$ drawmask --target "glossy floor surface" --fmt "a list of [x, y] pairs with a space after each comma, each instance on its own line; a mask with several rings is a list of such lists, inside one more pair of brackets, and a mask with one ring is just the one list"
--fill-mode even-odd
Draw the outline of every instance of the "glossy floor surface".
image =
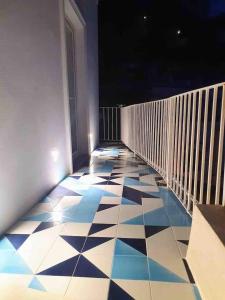
[[123, 146], [110, 146], [97, 149], [93, 154], [89, 167], [84, 168], [67, 178], [54, 189], [49, 196], [39, 203], [11, 229], [0, 241], [0, 299], [41, 299], [106, 300], [126, 300], [130, 299], [145, 300], [199, 300], [200, 297], [185, 259], [190, 230], [191, 220], [179, 202], [167, 188], [161, 177], [152, 169]]

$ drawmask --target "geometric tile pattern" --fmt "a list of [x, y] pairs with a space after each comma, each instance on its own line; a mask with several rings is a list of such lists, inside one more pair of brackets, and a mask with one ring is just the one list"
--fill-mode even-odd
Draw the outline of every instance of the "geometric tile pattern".
[[90, 165], [69, 176], [62, 182], [46, 197], [24, 216], [0, 240], [0, 299], [10, 299], [19, 292], [23, 293], [21, 299], [60, 299], [64, 299], [117, 300], [135, 299], [146, 300], [160, 300], [201, 299], [189, 267], [185, 258], [190, 234], [191, 220], [172, 192], [168, 188], [159, 174], [141, 160], [133, 155], [127, 148], [121, 145], [102, 147], [93, 152]]

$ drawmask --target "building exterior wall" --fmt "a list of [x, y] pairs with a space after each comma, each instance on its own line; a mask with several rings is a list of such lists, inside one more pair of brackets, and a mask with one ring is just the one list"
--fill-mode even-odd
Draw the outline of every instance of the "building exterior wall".
[[[64, 5], [64, 0], [0, 0], [0, 114], [0, 233], [4, 231], [26, 211], [30, 208], [39, 200], [72, 170], [70, 142], [70, 132], [68, 115], [67, 82], [65, 67]], [[79, 121], [83, 121], [78, 135], [79, 155], [87, 155], [90, 150], [88, 137], [91, 132], [94, 138], [92, 149], [96, 145], [98, 138], [97, 124], [98, 100], [98, 73], [97, 62], [93, 62], [90, 53], [97, 57], [97, 22], [95, 26], [95, 31], [89, 30], [88, 26], [97, 20], [97, 3], [95, 11], [89, 10], [89, 1], [81, 5], [85, 22], [87, 50], [83, 55], [83, 59], [87, 61], [87, 74], [76, 74], [80, 79], [79, 101], [78, 110]], [[90, 0], [90, 7], [94, 7], [92, 2]], [[89, 124], [89, 115], [92, 116]]]
[[87, 72], [88, 80], [88, 90], [89, 112], [89, 146], [90, 150], [93, 150], [99, 142], [99, 135], [98, 137], [99, 129], [99, 121], [98, 123], [99, 115], [99, 87], [98, 64], [98, 0], [75, 0], [86, 22], [87, 38], [87, 56], [88, 74]]

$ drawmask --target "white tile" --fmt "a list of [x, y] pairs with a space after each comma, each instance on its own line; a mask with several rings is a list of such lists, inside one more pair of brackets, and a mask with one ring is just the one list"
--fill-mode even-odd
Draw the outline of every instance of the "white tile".
[[151, 298], [149, 282], [148, 281], [140, 280], [114, 280], [114, 282], [130, 295], [133, 299], [138, 300], [150, 300], [153, 298]]
[[19, 221], [12, 227], [6, 232], [9, 234], [30, 234], [35, 231], [35, 229], [39, 226], [41, 222], [39, 221]]
[[0, 299], [4, 299], [2, 298], [1, 297], [1, 289], [8, 286], [9, 287], [12, 289], [15, 289], [19, 287], [27, 287], [31, 280], [32, 280], [33, 276], [34, 275], [12, 274], [0, 274]]
[[87, 236], [89, 232], [91, 225], [91, 223], [75, 223], [67, 222], [69, 223], [65, 223], [65, 224], [60, 234], [60, 235], [77, 236]]
[[94, 218], [93, 223], [110, 224], [116, 224], [118, 223], [119, 211], [120, 207], [118, 206], [114, 206], [114, 207], [100, 211], [96, 213]]
[[98, 185], [94, 187], [96, 187], [96, 188], [106, 191], [115, 195], [116, 196], [120, 196], [121, 198], [123, 190], [123, 186], [115, 185]]
[[54, 211], [60, 211], [71, 206], [78, 205], [80, 202], [82, 198], [82, 196], [65, 196], [58, 202], [59, 203], [55, 206]]
[[164, 206], [164, 203], [162, 199], [160, 198], [156, 199], [158, 198], [142, 198], [143, 213], [146, 213], [160, 208]]
[[113, 225], [115, 226], [112, 226], [106, 229], [99, 231], [96, 233], [89, 235], [92, 237], [116, 237], [117, 233], [117, 231], [118, 225]]
[[48, 292], [53, 293], [59, 295], [64, 295], [71, 280], [71, 277], [59, 276], [51, 276], [41, 275], [37, 275], [36, 277], [41, 284], [46, 290]]
[[191, 284], [173, 283], [161, 282], [157, 282], [151, 281], [150, 285], [151, 287], [152, 300], [194, 300], [196, 299], [194, 295], [193, 288]]
[[186, 281], [189, 281], [183, 261], [178, 248], [177, 243], [174, 239], [171, 228], [170, 227], [164, 230], [163, 230], [147, 239], [147, 248], [148, 256], [155, 261]]
[[41, 203], [36, 205], [25, 215], [26, 217], [35, 215], [44, 213], [49, 212], [51, 212], [53, 210], [53, 206], [49, 203]]
[[142, 207], [143, 206], [137, 205], [121, 205], [119, 217], [119, 223], [122, 223], [128, 220], [136, 217], [143, 214]]
[[122, 224], [118, 224], [118, 228], [117, 237], [122, 238], [145, 238], [145, 234], [144, 225], [132, 225]]
[[158, 186], [145, 186], [137, 185], [138, 186], [131, 185], [133, 186], [126, 185], [129, 187], [142, 192], [146, 192], [148, 193], [155, 192], [159, 192], [159, 190]]
[[100, 205], [101, 204], [121, 204], [121, 199], [123, 198], [119, 197], [113, 197], [103, 196], [101, 199]]
[[63, 239], [64, 238], [58, 237], [52, 246], [49, 250], [47, 254], [41, 264], [39, 268], [37, 273], [39, 273], [49, 268], [75, 256], [79, 254], [80, 253]]
[[19, 249], [18, 252], [33, 272], [36, 272], [42, 261], [44, 257], [45, 257], [52, 246], [54, 242], [59, 235], [64, 225], [61, 224], [42, 231], [40, 231], [29, 236], [29, 237], [22, 245]]
[[145, 175], [140, 177], [140, 181], [144, 183], [150, 184], [156, 186], [157, 186], [155, 179], [155, 176], [151, 174], [152, 175]]
[[111, 277], [112, 268], [113, 256], [114, 255], [110, 255], [94, 254], [90, 252], [88, 252], [83, 254], [83, 256], [86, 258], [94, 265], [105, 274], [109, 277]]
[[189, 240], [190, 235], [191, 227], [185, 227], [173, 226], [172, 229], [176, 240]]
[[66, 296], [70, 297], [74, 300], [106, 300], [107, 298], [109, 287], [109, 280], [107, 279], [90, 278], [78, 277], [73, 277], [69, 285], [68, 289], [66, 293]]
[[113, 257], [115, 246], [115, 239], [112, 239], [108, 241], [101, 244], [100, 245], [90, 249], [82, 253], [85, 255], [102, 255], [109, 258]]

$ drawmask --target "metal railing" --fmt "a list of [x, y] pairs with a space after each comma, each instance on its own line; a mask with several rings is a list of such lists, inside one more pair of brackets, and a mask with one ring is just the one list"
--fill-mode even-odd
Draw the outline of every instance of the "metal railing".
[[100, 107], [100, 141], [103, 142], [119, 142], [121, 139], [120, 130], [121, 108], [119, 107]]
[[222, 83], [177, 95], [163, 100], [128, 106], [121, 109], [121, 140], [126, 145], [135, 153], [141, 157], [150, 165], [159, 172], [169, 186], [190, 213], [196, 203], [205, 204], [225, 205], [225, 177], [224, 173], [225, 149], [224, 137], [225, 117], [225, 83]]

